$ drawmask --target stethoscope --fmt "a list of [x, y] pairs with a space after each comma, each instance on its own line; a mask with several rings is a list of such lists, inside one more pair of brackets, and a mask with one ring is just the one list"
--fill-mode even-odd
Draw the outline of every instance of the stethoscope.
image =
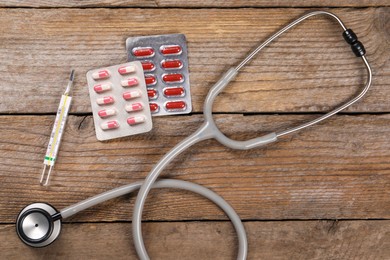
[[[140, 259], [149, 259], [143, 240], [141, 225], [142, 213], [147, 196], [152, 188], [176, 188], [191, 191], [201, 195], [212, 201], [224, 211], [232, 222], [237, 233], [239, 243], [237, 259], [246, 259], [248, 246], [245, 229], [239, 217], [232, 207], [221, 197], [212, 191], [200, 185], [180, 180], [167, 179], [156, 181], [163, 169], [178, 155], [193, 145], [201, 141], [209, 139], [215, 139], [222, 144], [233, 149], [246, 150], [262, 146], [274, 142], [280, 137], [319, 123], [355, 103], [365, 95], [371, 85], [372, 75], [371, 69], [365, 56], [365, 48], [351, 29], [347, 29], [339, 18], [334, 14], [323, 11], [315, 11], [304, 15], [286, 26], [273, 35], [247, 56], [237, 67], [229, 69], [215, 85], [209, 91], [204, 104], [204, 122], [199, 129], [182, 141], [166, 154], [154, 167], [143, 182], [132, 183], [92, 197], [59, 211], [49, 204], [43, 203], [34, 203], [24, 208], [19, 214], [16, 221], [16, 231], [21, 240], [26, 244], [33, 247], [43, 247], [49, 245], [59, 236], [61, 229], [61, 221], [81, 211], [113, 198], [127, 194], [139, 189], [133, 212], [132, 225], [135, 248]], [[298, 126], [280, 132], [276, 132], [252, 139], [244, 141], [233, 140], [224, 135], [217, 127], [212, 116], [212, 108], [214, 100], [217, 96], [237, 74], [240, 69], [244, 66], [261, 50], [282, 34], [306, 19], [316, 15], [326, 15], [336, 20], [343, 30], [343, 36], [356, 56], [361, 58], [368, 72], [368, 76], [366, 84], [362, 91], [352, 99], [318, 118]]]

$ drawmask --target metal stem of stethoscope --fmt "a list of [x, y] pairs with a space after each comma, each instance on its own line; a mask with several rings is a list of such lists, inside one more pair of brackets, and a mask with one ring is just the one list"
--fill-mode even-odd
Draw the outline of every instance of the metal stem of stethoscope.
[[[143, 182], [129, 184], [95, 196], [59, 211], [47, 204], [41, 203], [35, 203], [28, 206], [21, 211], [17, 219], [17, 232], [22, 241], [31, 246], [40, 247], [48, 245], [57, 238], [61, 229], [61, 219], [69, 217], [81, 211], [105, 201], [131, 192], [140, 188], [135, 204], [133, 214], [133, 233], [134, 243], [138, 256], [142, 259], [149, 259], [143, 240], [141, 226], [142, 212], [149, 191], [153, 188], [176, 188], [188, 190], [199, 194], [211, 200], [223, 209], [231, 220], [237, 232], [239, 241], [238, 254], [238, 259], [246, 259], [248, 247], [245, 230], [239, 217], [228, 203], [212, 191], [193, 183], [176, 180], [160, 180], [156, 182], [159, 175], [168, 164], [182, 152], [200, 141], [213, 138], [222, 144], [233, 149], [245, 150], [262, 146], [277, 140], [277, 138], [313, 125], [326, 119], [353, 104], [365, 95], [371, 84], [372, 74], [369, 64], [364, 55], [365, 51], [363, 45], [358, 41], [356, 36], [351, 30], [347, 29], [338, 17], [331, 13], [320, 11], [309, 13], [299, 18], [277, 32], [248, 55], [237, 67], [229, 69], [227, 73], [210, 89], [204, 104], [204, 122], [200, 128], [169, 151], [154, 167]], [[316, 119], [296, 127], [244, 141], [233, 140], [225, 136], [217, 127], [212, 116], [212, 108], [214, 100], [217, 96], [237, 74], [240, 69], [245, 65], [261, 50], [279, 36], [304, 20], [315, 15], [328, 15], [335, 19], [340, 25], [344, 31], [343, 35], [345, 39], [351, 46], [355, 54], [362, 58], [368, 73], [368, 78], [365, 86], [361, 92], [352, 99], [344, 104]]]

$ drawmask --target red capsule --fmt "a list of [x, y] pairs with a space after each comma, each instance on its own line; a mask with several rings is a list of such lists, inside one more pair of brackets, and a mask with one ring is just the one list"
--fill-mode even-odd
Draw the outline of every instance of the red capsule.
[[137, 48], [133, 48], [132, 51], [133, 55], [137, 57], [150, 57], [154, 56], [155, 52], [153, 48], [151, 47], [135, 47]]
[[184, 78], [182, 74], [178, 73], [173, 73], [175, 74], [167, 74], [163, 75], [163, 81], [169, 83], [178, 83], [183, 82]]
[[151, 86], [151, 85], [155, 85], [156, 84], [156, 80], [155, 76], [151, 75], [145, 75], [145, 81], [146, 85]]
[[160, 50], [163, 55], [177, 55], [181, 54], [182, 50], [182, 48], [178, 45], [163, 45], [165, 46], [161, 46]]
[[168, 110], [184, 110], [186, 107], [186, 103], [183, 101], [171, 101], [173, 102], [168, 102], [165, 104], [165, 108]]
[[156, 99], [158, 95], [158, 92], [154, 89], [148, 89], [147, 92], [149, 99]]
[[159, 111], [159, 107], [158, 104], [154, 103], [149, 103], [149, 105], [151, 113], [157, 113]]
[[149, 61], [142, 61], [141, 63], [144, 71], [145, 71], [149, 72], [154, 70], [155, 68], [155, 66], [153, 62]]
[[184, 96], [185, 93], [184, 88], [180, 87], [175, 87], [171, 88], [165, 88], [164, 91], [164, 95], [167, 97], [180, 97]]
[[168, 69], [178, 69], [182, 68], [182, 64], [181, 60], [176, 59], [174, 60], [166, 60], [162, 61], [161, 65], [163, 67], [161, 68]]

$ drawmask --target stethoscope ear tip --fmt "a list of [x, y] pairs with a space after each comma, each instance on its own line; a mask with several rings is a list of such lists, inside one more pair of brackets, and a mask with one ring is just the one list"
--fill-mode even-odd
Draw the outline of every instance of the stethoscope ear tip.
[[29, 205], [22, 209], [17, 218], [16, 223], [16, 230], [19, 237], [24, 243], [30, 246], [35, 247], [43, 247], [48, 245], [55, 241], [55, 239], [59, 236], [61, 229], [61, 214], [52, 206], [48, 204], [44, 203], [34, 203]]

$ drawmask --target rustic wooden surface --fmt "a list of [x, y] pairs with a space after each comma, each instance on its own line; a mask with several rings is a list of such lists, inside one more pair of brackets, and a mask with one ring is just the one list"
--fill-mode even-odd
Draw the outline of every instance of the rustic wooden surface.
[[71, 0], [67, 1], [55, 0], [50, 1], [46, 0], [2, 0], [0, 3], [0, 7], [48, 7], [52, 8], [63, 7], [152, 7], [173, 7], [196, 8], [215, 7], [219, 8], [246, 7], [351, 7], [374, 6], [389, 6], [390, 4], [388, 0], [342, 0], [338, 1], [324, 0], [296, 0], [298, 1], [286, 0], [271, 1], [261, 0], [248, 0], [244, 1], [228, 0], [181, 1], [177, 0], [106, 0]]
[[[311, 128], [285, 137], [266, 147], [249, 151], [232, 151], [211, 140], [198, 144], [175, 160], [164, 172], [162, 176], [192, 181], [210, 188], [225, 198], [245, 222], [249, 241], [249, 259], [390, 259], [390, 89], [390, 9], [388, 1], [244, 1], [109, 1], [21, 1], [0, 1], [0, 69], [2, 77], [0, 86], [0, 259], [109, 259], [136, 258], [131, 235], [131, 217], [135, 194], [112, 200], [66, 220], [62, 234], [54, 244], [43, 249], [32, 249], [22, 244], [16, 236], [13, 223], [20, 209], [30, 202], [47, 201], [60, 209], [96, 194], [144, 178], [161, 156], [200, 125], [203, 100], [208, 90], [229, 66], [237, 64], [249, 50], [291, 20], [315, 7], [328, 7], [356, 32], [365, 45], [374, 74], [373, 85], [367, 96], [342, 114]], [[285, 35], [259, 55], [218, 98], [214, 107], [216, 123], [229, 136], [243, 140], [273, 131], [279, 131], [314, 118], [354, 95], [365, 82], [365, 72], [362, 64], [350, 51], [334, 22], [325, 18], [314, 18]], [[192, 94], [194, 109], [191, 115], [155, 118], [152, 133], [103, 142], [96, 141], [84, 74], [91, 68], [126, 62], [124, 41], [128, 36], [170, 33], [185, 33], [188, 39]], [[234, 259], [237, 250], [235, 233], [223, 212], [204, 198], [183, 191], [161, 190], [150, 193], [144, 215], [144, 234], [152, 259]], [[75, 68], [77, 73], [72, 109], [50, 187], [41, 187], [38, 182], [42, 161], [60, 97], [64, 89], [70, 68]]]
[[[228, 200], [243, 219], [337, 219], [390, 218], [389, 189], [390, 159], [390, 115], [370, 115], [352, 116], [344, 115], [302, 132], [283, 138], [279, 142], [264, 148], [251, 151], [234, 151], [224, 147], [214, 141], [205, 141], [182, 155], [164, 172], [164, 176], [193, 181], [211, 188]], [[92, 116], [70, 116], [51, 186], [47, 188], [39, 187], [37, 179], [42, 167], [42, 159], [54, 116], [3, 116], [0, 125], [2, 134], [0, 138], [2, 161], [0, 169], [5, 174], [0, 192], [0, 218], [9, 223], [13, 221], [20, 208], [31, 201], [45, 201], [62, 208], [105, 190], [142, 179], [157, 161], [175, 144], [194, 131], [203, 122], [200, 114], [187, 117], [156, 118], [153, 131], [147, 134], [102, 143], [96, 141]], [[225, 219], [224, 214], [206, 200], [185, 192], [158, 191], [153, 193], [145, 210], [145, 220], [172, 220]], [[256, 137], [256, 132], [262, 134], [314, 118], [316, 115], [302, 116], [268, 116], [216, 115], [217, 123], [229, 136], [242, 140]], [[134, 195], [118, 199], [74, 217], [73, 221], [109, 221], [130, 220], [134, 199]], [[31, 129], [24, 129], [27, 121]]]
[[[2, 27], [0, 42], [0, 70], [2, 74], [2, 95], [0, 99], [0, 113], [54, 113], [71, 67], [76, 69], [77, 75], [72, 112], [79, 113], [90, 112], [89, 100], [85, 73], [92, 68], [126, 62], [125, 41], [128, 36], [183, 32], [187, 35], [188, 41], [191, 86], [194, 112], [200, 112], [205, 95], [214, 82], [231, 66], [235, 65], [262, 40], [296, 17], [303, 14], [306, 10], [297, 9], [163, 9], [113, 9], [0, 9], [0, 23]], [[304, 23], [282, 37], [257, 57], [217, 99], [214, 112], [312, 112], [325, 111], [351, 97], [362, 87], [365, 81], [365, 71], [363, 63], [356, 58], [342, 38], [340, 28], [332, 21], [323, 17], [319, 17]], [[390, 12], [390, 8], [346, 9], [332, 10], [342, 18], [346, 25], [352, 27], [367, 47], [368, 59], [372, 65], [375, 78], [372, 88], [363, 101], [347, 110], [353, 112], [389, 112], [390, 80], [390, 47]], [[43, 72], [51, 72], [43, 77]], [[21, 96], [24, 102], [18, 102]]]
[[[387, 259], [390, 254], [390, 221], [320, 221], [244, 222], [245, 227], [248, 233], [249, 252], [248, 259]], [[83, 224], [75, 223], [63, 225], [63, 231], [58, 241], [46, 248], [35, 249], [25, 246], [17, 246], [20, 242], [15, 233], [13, 225], [4, 225], [0, 227], [0, 242], [4, 250], [1, 255], [7, 259], [68, 259], [71, 252], [76, 252], [79, 259], [94, 259], [98, 256], [104, 259], [136, 259], [132, 245], [131, 223], [91, 223]], [[235, 259], [237, 251], [235, 232], [231, 224], [227, 222], [188, 222], [148, 223], [144, 224], [145, 242], [152, 259]]]

